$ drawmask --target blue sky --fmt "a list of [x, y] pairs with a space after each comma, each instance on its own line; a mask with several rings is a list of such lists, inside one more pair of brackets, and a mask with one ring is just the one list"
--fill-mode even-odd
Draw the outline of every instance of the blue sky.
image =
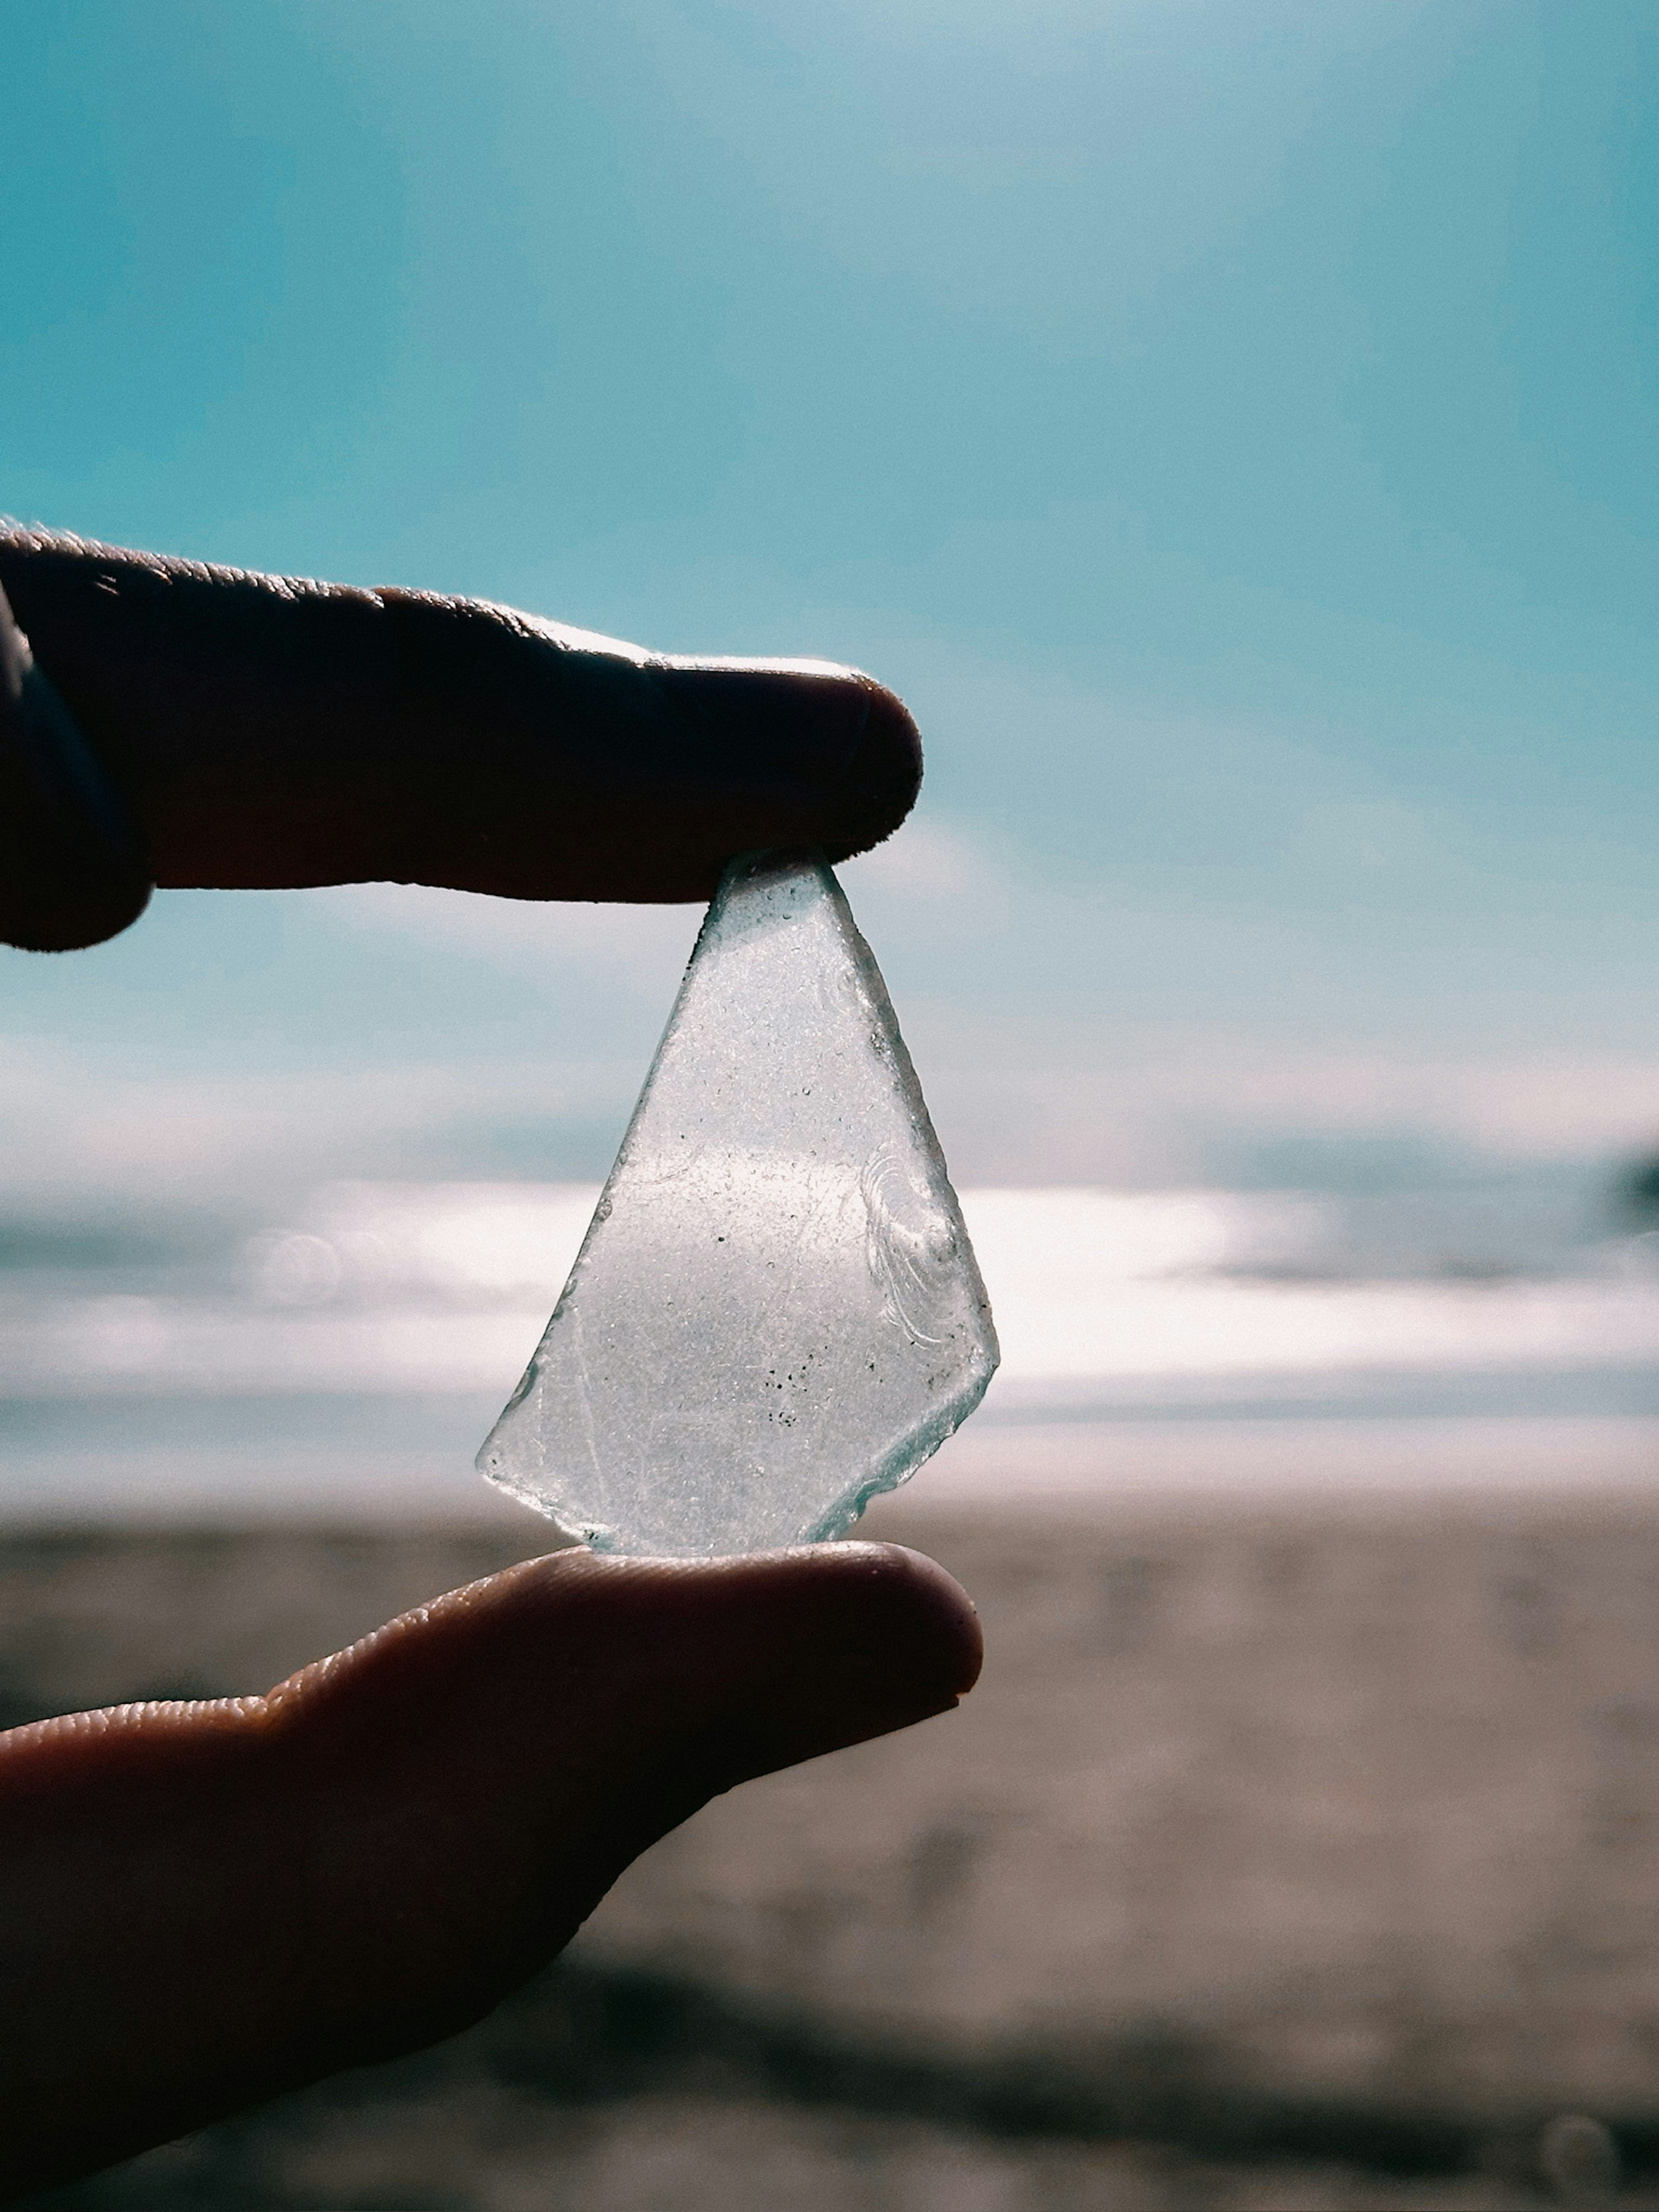
[[[1659, 18], [1650, 6], [1186, 0], [653, 0], [575, 9], [519, 0], [1, 2], [7, 288], [0, 307], [0, 510], [126, 543], [351, 580], [475, 591], [665, 647], [822, 653], [866, 665], [910, 699], [930, 749], [917, 826], [848, 878], [963, 1178], [1311, 1181], [1604, 1160], [1659, 1138]], [[695, 916], [534, 915], [374, 890], [295, 897], [173, 896], [122, 942], [76, 960], [0, 959], [7, 1177], [597, 1172], [643, 1067]]]

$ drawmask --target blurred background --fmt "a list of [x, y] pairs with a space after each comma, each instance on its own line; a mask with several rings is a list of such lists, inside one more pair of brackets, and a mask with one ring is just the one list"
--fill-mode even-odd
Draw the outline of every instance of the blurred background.
[[[914, 821], [844, 880], [890, 982], [980, 1249], [1006, 1353], [984, 1413], [878, 1521], [964, 1573], [993, 1631], [986, 1688], [958, 1721], [743, 1794], [649, 1857], [553, 1980], [477, 2042], [140, 2164], [76, 2203], [671, 2207], [741, 2202], [977, 2208], [1642, 2201], [1659, 2167], [1659, 19], [1646, 0], [630, 0], [575, 9], [532, 0], [0, 2], [6, 284], [0, 305], [0, 509], [84, 535], [247, 566], [482, 594], [660, 648], [826, 655], [866, 666], [909, 701], [929, 749]], [[451, 1581], [546, 1540], [471, 1475], [470, 1457], [538, 1334], [643, 1074], [699, 918], [689, 909], [537, 908], [404, 887], [162, 896], [126, 938], [73, 958], [0, 955], [0, 1698], [8, 1718], [165, 1686], [246, 1689]]]

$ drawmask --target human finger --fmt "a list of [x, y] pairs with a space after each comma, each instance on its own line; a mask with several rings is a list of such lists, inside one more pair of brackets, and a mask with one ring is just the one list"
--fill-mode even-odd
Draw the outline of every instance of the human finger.
[[0, 2189], [13, 2193], [69, 2179], [324, 2074], [406, 2051], [464, 2027], [561, 1948], [629, 1859], [714, 1795], [744, 1779], [950, 1709], [979, 1668], [978, 1626], [964, 1594], [933, 1563], [891, 1546], [833, 1545], [709, 1563], [605, 1559], [576, 1550], [530, 1563], [441, 1599], [258, 1698], [123, 1709], [36, 1725], [0, 1739], [0, 1868], [9, 1928], [0, 1976]]
[[[705, 660], [654, 653], [480, 601], [397, 590], [369, 591], [230, 570], [15, 529], [0, 533], [0, 584], [34, 658], [136, 825], [154, 883], [168, 886], [286, 887], [374, 879], [414, 881], [525, 898], [678, 901], [707, 898], [732, 854], [765, 846], [817, 845], [836, 860], [880, 842], [909, 811], [920, 777], [920, 739], [899, 700], [860, 672], [823, 662]], [[76, 943], [109, 934], [106, 913], [90, 899]], [[15, 922], [0, 893], [0, 928], [28, 943], [29, 914]]]

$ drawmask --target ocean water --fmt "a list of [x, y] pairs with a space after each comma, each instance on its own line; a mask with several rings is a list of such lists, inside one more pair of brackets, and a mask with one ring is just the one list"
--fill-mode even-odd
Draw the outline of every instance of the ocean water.
[[[1121, 1489], [1646, 1483], [1659, 1469], [1659, 1237], [1615, 1232], [1591, 1193], [1570, 1185], [1511, 1183], [1340, 1197], [1293, 1191], [975, 1189], [963, 1198], [1001, 1333], [1005, 1363], [981, 1413], [919, 1479], [944, 1494], [1103, 1497]], [[597, 1187], [571, 1183], [330, 1183], [251, 1221], [150, 1212], [0, 1224], [0, 1514], [26, 1518], [517, 1513], [472, 1474], [471, 1456], [538, 1339], [596, 1200]]]

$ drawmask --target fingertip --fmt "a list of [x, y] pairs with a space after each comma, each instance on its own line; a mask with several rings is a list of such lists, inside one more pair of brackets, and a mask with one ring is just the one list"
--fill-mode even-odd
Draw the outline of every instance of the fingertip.
[[953, 1710], [977, 1678], [982, 1653], [977, 1615], [965, 1592], [931, 1559], [895, 1545], [858, 1542], [815, 1545], [695, 1567], [687, 1586], [708, 1632], [702, 1647], [714, 1659], [704, 1678], [702, 1703], [709, 1722], [703, 1736], [708, 1773], [720, 1789], [936, 1718]]
[[902, 1728], [951, 1710], [977, 1678], [982, 1654], [978, 1618], [966, 1593], [936, 1562], [903, 1547], [879, 1542], [815, 1544], [711, 1561], [635, 1561], [642, 1613], [659, 1627], [676, 1620], [652, 1662], [678, 1680], [697, 1680], [696, 1701], [706, 1712], [729, 1716], [745, 1748], [735, 1763], [742, 1773], [759, 1773]]
[[726, 862], [738, 850], [763, 847], [815, 847], [836, 865], [881, 842], [902, 824], [915, 804], [922, 775], [922, 745], [915, 722], [897, 696], [860, 670], [831, 663], [666, 660], [650, 664], [646, 678], [672, 706], [684, 727], [697, 732], [698, 768], [704, 799], [719, 799], [705, 823], [678, 793], [668, 848], [641, 856], [645, 896], [711, 896]]
[[[259, 1698], [146, 1708], [46, 1725], [9, 1740], [5, 1875], [21, 1924], [67, 1931], [62, 2001], [30, 2021], [30, 2061], [51, 2093], [31, 2113], [28, 2142], [0, 2144], [0, 2185], [60, 2179], [326, 2072], [395, 2055], [467, 2025], [570, 1936], [631, 1857], [720, 1790], [948, 1710], [975, 1678], [978, 1623], [964, 1592], [933, 1560], [897, 1546], [846, 1542], [715, 1560], [614, 1559], [566, 1550], [447, 1595]], [[142, 2015], [157, 2033], [135, 2039], [120, 2024]], [[84, 1986], [108, 1993], [98, 2008], [76, 1997]]]
[[983, 1659], [979, 1617], [965, 1589], [935, 1560], [908, 1547], [881, 1541], [852, 1540], [805, 1545], [710, 1559], [603, 1558], [581, 1551], [566, 1552], [534, 1564], [552, 1586], [567, 1593], [585, 1573], [611, 1580], [615, 1599], [637, 1608], [642, 1620], [676, 1621], [676, 1631], [738, 1674], [763, 1677], [762, 1660], [787, 1659], [805, 1674], [839, 1656], [862, 1668], [878, 1667], [897, 1701], [945, 1706], [972, 1688]]
[[857, 679], [866, 692], [866, 711], [858, 743], [842, 775], [842, 817], [824, 842], [829, 856], [836, 863], [870, 849], [890, 836], [906, 819], [915, 802], [922, 775], [922, 744], [916, 722], [897, 696], [869, 677], [860, 675]]
[[881, 842], [902, 823], [915, 801], [922, 773], [922, 744], [915, 722], [898, 696], [859, 669], [830, 663], [664, 659], [649, 666], [649, 680], [705, 738], [707, 773], [733, 789], [775, 787], [805, 816], [790, 822], [787, 841], [819, 842], [836, 862]]
[[512, 1733], [556, 1711], [566, 1727], [642, 1747], [641, 1722], [656, 1739], [729, 1729], [734, 1749], [720, 1785], [949, 1711], [976, 1680], [982, 1654], [978, 1617], [964, 1590], [934, 1561], [899, 1546], [854, 1541], [712, 1559], [617, 1558], [573, 1548], [531, 1561], [426, 1607], [292, 1686], [304, 1705], [356, 1709], [372, 1685], [428, 1698], [428, 1711], [465, 1711], [470, 1729], [493, 1713]]
[[[25, 717], [30, 776], [90, 787], [84, 759], [106, 766], [143, 852], [131, 866], [52, 849], [46, 873], [65, 890], [54, 915], [31, 893], [17, 942], [68, 945], [101, 939], [133, 918], [150, 878], [167, 886], [276, 888], [389, 878], [522, 898], [675, 902], [707, 899], [734, 854], [764, 848], [814, 846], [837, 862], [880, 842], [905, 819], [919, 788], [921, 752], [915, 725], [898, 698], [859, 671], [827, 662], [663, 655], [483, 602], [389, 589], [375, 592], [209, 567], [35, 532], [0, 531], [0, 578], [59, 696]], [[0, 878], [21, 876], [46, 848], [32, 836], [9, 863], [0, 820]], [[70, 811], [82, 839], [88, 818], [82, 790]], [[0, 799], [8, 799], [7, 744], [0, 741]], [[0, 879], [0, 934], [10, 925]]]
[[892, 1662], [928, 1694], [948, 1695], [952, 1703], [974, 1687], [983, 1662], [983, 1640], [978, 1613], [966, 1590], [935, 1559], [907, 1547], [878, 1541], [857, 1540], [806, 1547], [787, 1557], [802, 1559], [809, 1572], [847, 1579], [859, 1588], [872, 1632], [884, 1641]]

